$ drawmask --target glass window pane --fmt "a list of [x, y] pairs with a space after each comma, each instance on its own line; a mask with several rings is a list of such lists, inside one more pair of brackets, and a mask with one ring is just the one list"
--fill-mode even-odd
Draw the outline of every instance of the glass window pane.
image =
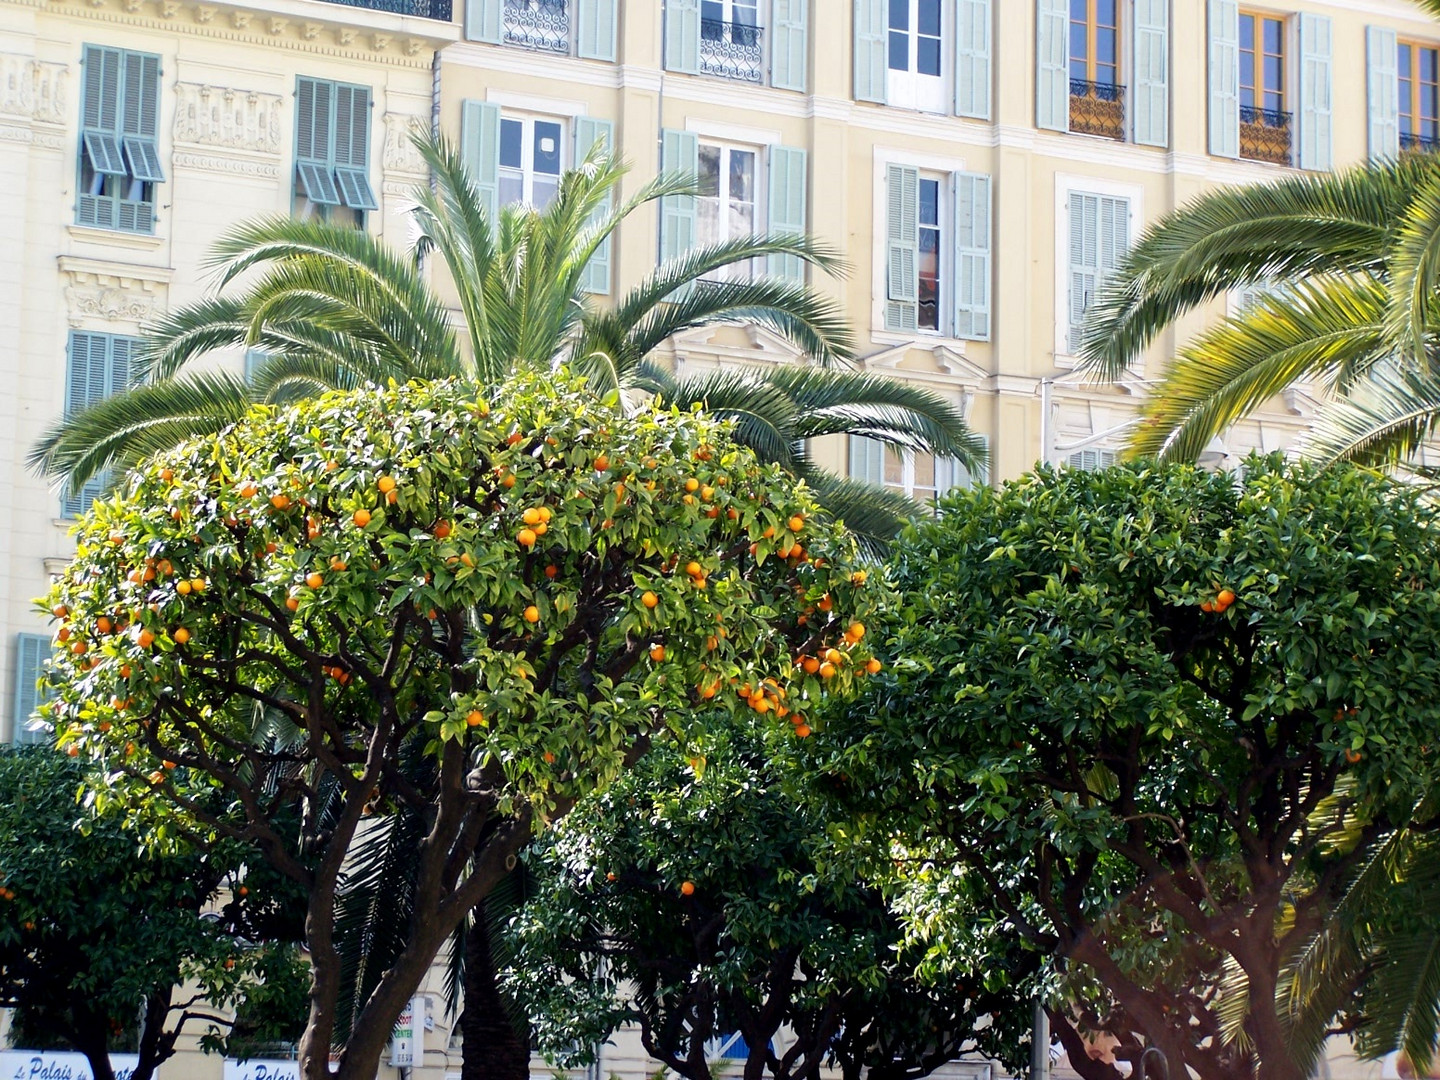
[[941, 43], [939, 38], [922, 37], [917, 40], [917, 70], [920, 74], [930, 76], [939, 76], [941, 72]]
[[1241, 15], [1239, 21], [1240, 48], [1253, 51], [1255, 46], [1255, 37], [1254, 16]]
[[708, 198], [697, 199], [696, 237], [699, 244], [712, 244], [722, 239], [720, 232], [720, 203], [718, 199]]
[[1397, 52], [1398, 73], [1402, 78], [1411, 74], [1412, 52], [1411, 47], [1406, 45], [1399, 45]]
[[720, 169], [721, 147], [701, 145], [698, 151], [698, 178], [699, 194], [703, 197], [717, 197], [720, 193]]
[[1072, 61], [1077, 60], [1083, 61], [1088, 58], [1088, 31], [1085, 25], [1072, 22], [1070, 26], [1070, 56]]
[[524, 201], [524, 190], [523, 175], [515, 171], [502, 170], [499, 175], [498, 196], [500, 204], [505, 205], [520, 203]]
[[1088, 20], [1088, 6], [1089, 0], [1071, 0], [1070, 7], [1071, 19], [1078, 22], [1083, 23]]
[[543, 174], [535, 177], [533, 184], [533, 194], [532, 205], [537, 209], [544, 209], [551, 203], [558, 193], [559, 183], [558, 178], [552, 178]]
[[1240, 93], [1240, 106], [1243, 108], [1256, 108], [1256, 100], [1255, 91], [1250, 87], [1242, 87]]
[[500, 137], [500, 163], [501, 167], [519, 168], [523, 167], [523, 122], [511, 119], [502, 119]]
[[729, 195], [731, 199], [754, 203], [754, 181], [755, 155], [752, 151], [732, 150], [730, 154], [729, 187]]
[[1096, 25], [1106, 27], [1113, 27], [1118, 25], [1116, 0], [1097, 0], [1096, 7]]
[[938, 224], [938, 217], [939, 181], [935, 180], [922, 178], [919, 183], [919, 220], [921, 224], [932, 225]]
[[892, 30], [909, 30], [909, 15], [910, 5], [909, 0], [890, 0], [889, 9], [889, 25]]
[[746, 26], [758, 26], [757, 9], [757, 3], [753, 0], [732, 0], [732, 8], [731, 13], [733, 22]]
[[889, 36], [889, 53], [888, 66], [891, 70], [904, 71], [909, 71], [909, 37], [907, 33], [902, 31], [892, 31]]
[[1240, 73], [1239, 80], [1242, 87], [1254, 88], [1255, 84], [1255, 60], [1253, 52], [1241, 52], [1240, 57]]
[[560, 156], [561, 152], [561, 124], [537, 120], [534, 125], [534, 172], [541, 174], [558, 175], [561, 170]]
[[755, 207], [753, 202], [738, 202], [732, 201], [729, 205], [729, 214], [730, 218], [728, 234], [729, 238], [741, 237], [755, 234]]
[[884, 475], [884, 482], [886, 486], [899, 487], [903, 485], [903, 462], [898, 452], [892, 448], [886, 447], [885, 452]]
[[721, 0], [702, 0], [701, 9], [701, 17], [704, 22], [719, 22], [724, 20], [724, 7]]
[[1283, 24], [1280, 20], [1264, 19], [1265, 51], [1269, 53], [1278, 54], [1283, 53]]
[[1108, 65], [1102, 64], [1097, 67], [1095, 81], [1102, 86], [1114, 86], [1118, 85], [1118, 68], [1113, 65]]
[[919, 0], [917, 15], [918, 32], [923, 35], [939, 37], [941, 33], [941, 11], [940, 0]]
[[1435, 49], [1423, 49], [1419, 51], [1420, 67], [1420, 73], [1422, 80], [1429, 82], [1435, 81], [1437, 69], [1437, 54]]
[[933, 455], [926, 453], [916, 453], [913, 460], [914, 482], [917, 491], [922, 488], [932, 493], [936, 486], [936, 463]]
[[1096, 32], [1096, 60], [1100, 63], [1113, 65], [1117, 63], [1118, 36], [1115, 30], [1102, 29]]
[[1283, 96], [1278, 92], [1267, 92], [1264, 97], [1264, 109], [1275, 112], [1283, 111]]
[[1264, 85], [1266, 89], [1278, 91], [1282, 84], [1282, 62], [1279, 57], [1267, 56], [1264, 62]]

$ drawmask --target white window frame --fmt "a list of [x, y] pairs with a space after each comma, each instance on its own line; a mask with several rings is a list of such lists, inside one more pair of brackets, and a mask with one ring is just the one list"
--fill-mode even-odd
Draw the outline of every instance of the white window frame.
[[887, 0], [885, 50], [887, 106], [894, 108], [909, 109], [922, 112], [947, 114], [952, 111], [954, 67], [953, 63], [955, 7], [954, 3], [939, 0], [941, 23], [940, 48], [940, 74], [936, 76], [920, 75], [916, 69], [919, 7], [921, 0], [909, 0], [909, 69], [902, 72], [889, 66], [890, 33], [888, 0]]
[[[572, 123], [569, 116], [502, 107], [500, 137], [503, 145], [505, 123], [522, 123], [520, 176], [522, 195], [517, 204], [535, 208], [534, 195], [534, 127], [536, 123], [553, 123], [559, 127], [558, 145], [559, 169], [555, 176], [557, 186], [566, 169], [570, 167]], [[513, 168], [502, 164], [497, 171], [501, 185], [515, 172]], [[516, 205], [513, 199], [500, 205]]]
[[[753, 213], [750, 235], [763, 236], [766, 230], [769, 157], [767, 145], [741, 140], [698, 134], [699, 146], [702, 151], [707, 147], [720, 149], [721, 154], [719, 172], [720, 193], [717, 197], [721, 204], [721, 212], [717, 219], [724, 227], [728, 227], [728, 198], [724, 189], [729, 176], [729, 161], [734, 150], [753, 155], [752, 199]], [[758, 275], [752, 259], [708, 276], [715, 280], [752, 280]], [[701, 234], [702, 220], [698, 206], [710, 197], [697, 197], [696, 228], [696, 246], [737, 238], [728, 234], [706, 237]]]
[[[988, 471], [974, 475], [955, 458], [934, 456], [936, 483], [933, 493], [927, 488], [925, 492], [917, 495], [916, 487], [915, 452], [910, 450], [899, 450], [864, 436], [851, 435], [848, 439], [865, 439], [871, 450], [878, 449], [881, 454], [881, 479], [878, 484], [868, 476], [857, 476], [851, 468], [851, 446], [846, 446], [846, 464], [847, 476], [886, 490], [899, 492], [926, 504], [943, 497], [958, 488], [970, 488], [989, 485]], [[899, 484], [893, 485], [884, 482], [884, 471], [890, 454], [899, 456], [901, 479]]]
[[1069, 350], [1069, 205], [1071, 193], [1123, 198], [1129, 201], [1129, 237], [1132, 247], [1139, 239], [1144, 226], [1144, 187], [1099, 177], [1057, 173], [1056, 178], [1054, 266], [1054, 320], [1053, 351], [1055, 367], [1063, 369], [1073, 369], [1078, 360]]

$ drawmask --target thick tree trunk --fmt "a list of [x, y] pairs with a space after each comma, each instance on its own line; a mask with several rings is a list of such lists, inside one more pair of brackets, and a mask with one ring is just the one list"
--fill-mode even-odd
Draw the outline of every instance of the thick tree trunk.
[[474, 910], [472, 926], [466, 937], [464, 1005], [459, 1024], [463, 1034], [462, 1080], [529, 1080], [529, 1042], [515, 1027], [507, 1011], [499, 987], [487, 917], [486, 902], [482, 901]]
[[115, 1080], [114, 1074], [109, 1055], [109, 1018], [89, 1010], [77, 1002], [71, 1006], [71, 1014], [74, 1025], [73, 1034], [75, 1047], [87, 1058], [94, 1080]]

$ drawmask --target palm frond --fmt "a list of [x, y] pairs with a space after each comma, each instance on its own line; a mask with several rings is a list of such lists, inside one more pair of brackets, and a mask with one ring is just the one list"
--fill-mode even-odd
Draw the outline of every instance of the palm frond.
[[856, 537], [862, 551], [868, 557], [879, 562], [887, 556], [892, 541], [907, 521], [926, 513], [926, 508], [903, 494], [849, 478], [840, 477], [818, 468], [802, 465], [797, 471], [813, 490], [828, 514], [845, 525]]
[[1440, 428], [1440, 374], [1431, 369], [1423, 372], [1388, 368], [1375, 371], [1367, 383], [1322, 409], [1303, 445], [1306, 453], [1327, 462], [1347, 460], [1378, 466], [1390, 466], [1409, 460]]
[[732, 433], [737, 442], [749, 447], [764, 460], [793, 467], [798, 417], [793, 399], [782, 388], [768, 386], [748, 372], [727, 369], [659, 384], [651, 368], [656, 404], [665, 409], [675, 404], [685, 410], [698, 403], [716, 417], [730, 421], [734, 425]]

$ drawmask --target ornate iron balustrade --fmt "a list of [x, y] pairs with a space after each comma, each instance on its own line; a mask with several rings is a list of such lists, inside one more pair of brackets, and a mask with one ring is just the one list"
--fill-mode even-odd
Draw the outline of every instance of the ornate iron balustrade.
[[705, 74], [754, 83], [762, 83], [764, 63], [762, 29], [753, 25], [707, 19], [702, 19], [700, 41], [700, 71]]
[[503, 0], [503, 43], [534, 50], [568, 54], [570, 50], [570, 30], [569, 17], [565, 0]]
[[1290, 165], [1292, 160], [1292, 113], [1246, 106], [1240, 106], [1240, 157], [1283, 165]]
[[1121, 85], [1070, 79], [1069, 130], [1073, 133], [1089, 134], [1123, 141], [1125, 137], [1125, 108], [1124, 103], [1125, 87]]
[[341, 5], [431, 19], [444, 22], [452, 22], [453, 10], [453, 0], [328, 0]]
[[1405, 133], [1399, 134], [1399, 147], [1402, 152], [1413, 152], [1418, 153], [1433, 152], [1440, 149], [1440, 140], [1434, 137]]

